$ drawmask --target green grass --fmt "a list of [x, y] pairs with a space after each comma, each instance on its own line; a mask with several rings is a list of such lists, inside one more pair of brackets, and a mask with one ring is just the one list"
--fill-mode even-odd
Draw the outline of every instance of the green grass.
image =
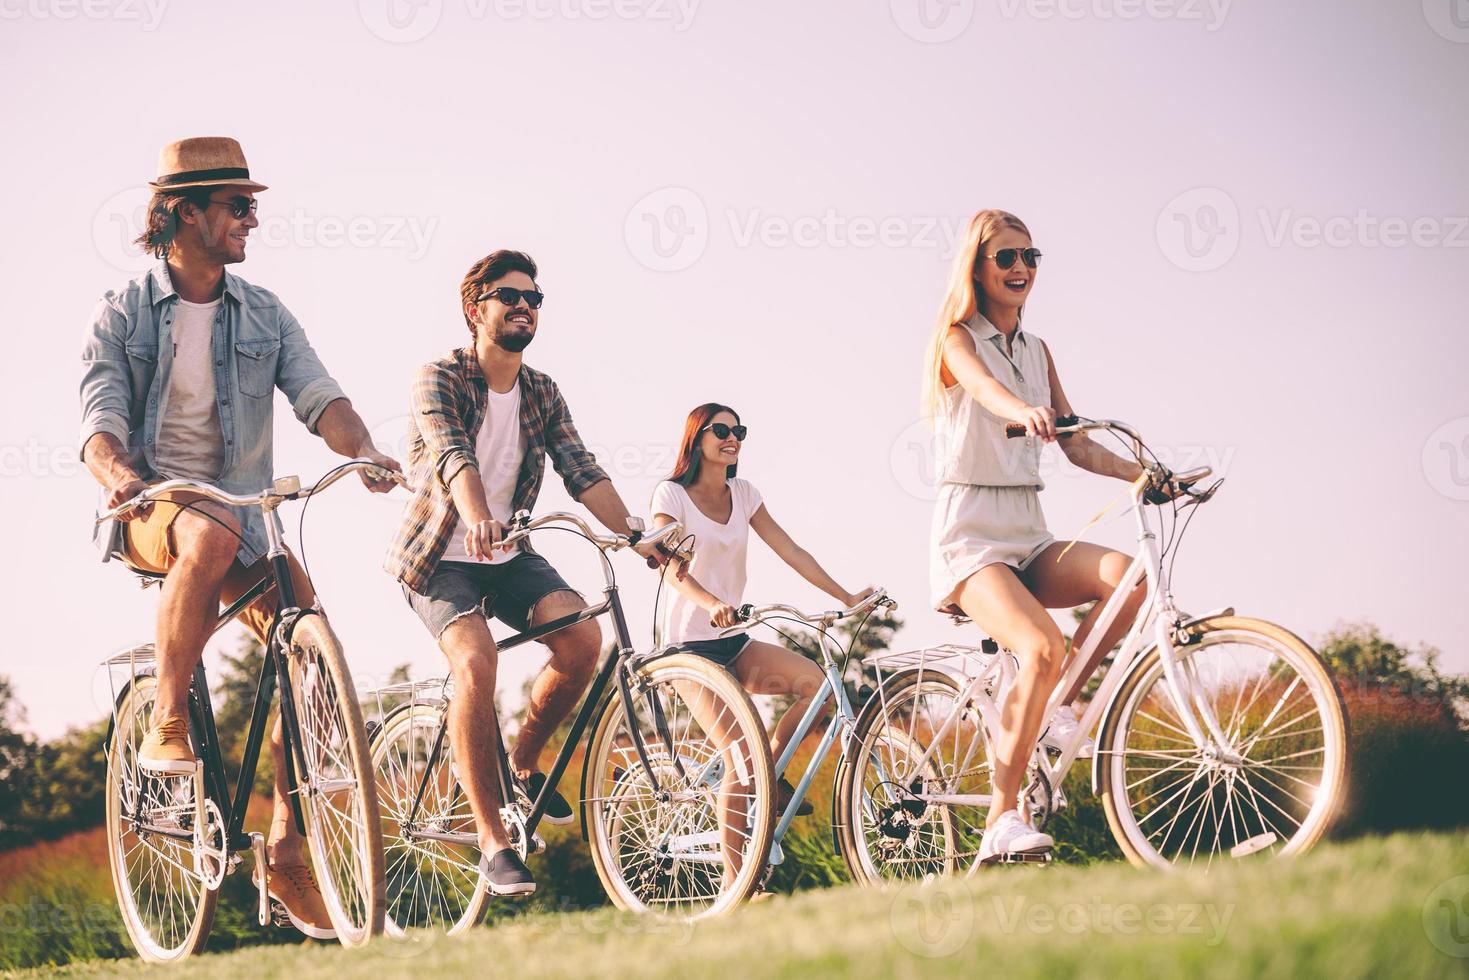
[[[527, 914], [459, 939], [426, 936], [409, 943], [382, 941], [360, 951], [329, 946], [263, 947], [200, 957], [170, 973], [170, 977], [256, 978], [289, 974], [293, 980], [496, 973], [520, 979], [614, 974], [703, 980], [840, 974], [859, 977], [1079, 977], [1399, 976], [1464, 977], [1469, 961], [1443, 952], [1429, 938], [1469, 955], [1469, 832], [1400, 835], [1325, 846], [1297, 861], [1222, 866], [1210, 874], [1142, 871], [1111, 862], [1075, 867], [993, 869], [969, 883], [953, 881], [889, 890], [867, 890], [846, 886], [772, 898], [718, 921], [687, 927], [602, 911]], [[145, 968], [132, 961], [102, 961], [48, 970], [45, 975], [141, 974]]]

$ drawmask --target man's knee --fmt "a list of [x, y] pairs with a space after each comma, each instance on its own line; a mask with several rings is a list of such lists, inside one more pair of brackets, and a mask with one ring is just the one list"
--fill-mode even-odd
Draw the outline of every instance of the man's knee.
[[601, 631], [596, 621], [587, 620], [560, 631], [551, 640], [552, 662], [559, 671], [583, 680], [589, 679], [595, 667], [601, 642]]
[[174, 530], [175, 544], [179, 561], [216, 572], [222, 577], [229, 569], [240, 547], [240, 540], [237, 527], [231, 519], [218, 524], [210, 518], [201, 516], [199, 520], [185, 523], [183, 518], [175, 522]]
[[[545, 642], [550, 649], [552, 662], [558, 670], [575, 676], [590, 675], [600, 650], [601, 630], [595, 619], [589, 619], [568, 626], [547, 637]], [[584, 601], [573, 592], [559, 591], [546, 596], [536, 605], [531, 617], [532, 624], [537, 626], [578, 613], [586, 608]]]
[[493, 690], [498, 661], [498, 650], [483, 616], [476, 612], [466, 614], [451, 621], [439, 635], [439, 644], [447, 659], [457, 688], [464, 691], [486, 686]]

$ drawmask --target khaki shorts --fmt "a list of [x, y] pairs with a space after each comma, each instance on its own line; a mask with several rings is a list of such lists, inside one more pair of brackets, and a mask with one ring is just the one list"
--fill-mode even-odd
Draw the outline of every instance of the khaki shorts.
[[1004, 564], [1021, 573], [1055, 540], [1046, 527], [1037, 492], [1034, 487], [1000, 487], [945, 483], [941, 488], [932, 526], [930, 578], [932, 607], [941, 612], [949, 612], [961, 585], [979, 570], [993, 564]]
[[[189, 504], [206, 498], [191, 492], [177, 492], [168, 499], [156, 501], [146, 515], [123, 523], [122, 558], [126, 564], [141, 571], [166, 574], [178, 560], [173, 523]], [[236, 558], [225, 578], [221, 590], [221, 602], [228, 606], [268, 575], [268, 563], [262, 559], [247, 567]], [[273, 586], [243, 610], [238, 618], [263, 644], [268, 643], [270, 626], [279, 605], [277, 591]], [[309, 580], [292, 553], [287, 555], [298, 606], [305, 608], [315, 603], [315, 595]]]

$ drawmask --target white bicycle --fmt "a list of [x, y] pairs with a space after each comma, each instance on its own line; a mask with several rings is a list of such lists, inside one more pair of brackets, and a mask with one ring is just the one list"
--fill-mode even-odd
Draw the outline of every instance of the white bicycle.
[[[1071, 739], [1059, 752], [1036, 745], [1023, 795], [1038, 829], [1067, 802], [1061, 786], [1089, 734], [1101, 723], [1092, 766], [1092, 791], [1100, 793], [1111, 832], [1134, 865], [1168, 868], [1252, 855], [1286, 856], [1306, 851], [1327, 832], [1342, 802], [1347, 761], [1347, 721], [1341, 697], [1320, 657], [1296, 635], [1273, 623], [1235, 615], [1232, 608], [1190, 618], [1177, 609], [1169, 585], [1180, 532], [1159, 541], [1167, 510], [1150, 520], [1150, 492], [1172, 482], [1174, 529], [1183, 510], [1209, 501], [1223, 481], [1195, 490], [1213, 472], [1207, 467], [1174, 475], [1161, 468], [1135, 431], [1120, 422], [1060, 419], [1057, 434], [1105, 430], [1128, 436], [1132, 453], [1148, 472], [1132, 486], [1131, 501], [1138, 529], [1138, 554], [1047, 703], [1047, 724], [1138, 582], [1147, 580], [1146, 599]], [[852, 756], [839, 792], [854, 818], [846, 843], [849, 865], [869, 882], [975, 871], [986, 814], [993, 796], [991, 748], [1000, 730], [1000, 711], [1019, 664], [988, 639], [979, 648], [949, 644], [871, 657], [885, 677], [858, 719]]]

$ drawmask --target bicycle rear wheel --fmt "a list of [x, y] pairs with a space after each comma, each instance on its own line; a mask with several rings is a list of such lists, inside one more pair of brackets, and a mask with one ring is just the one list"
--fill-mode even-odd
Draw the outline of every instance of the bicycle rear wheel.
[[340, 643], [322, 614], [306, 613], [294, 624], [287, 661], [300, 737], [297, 782], [306, 823], [306, 834], [318, 881], [339, 943], [358, 947], [383, 930], [385, 913], [385, 880], [381, 825], [372, 760], [361, 709]]
[[372, 752], [382, 816], [387, 887], [386, 931], [400, 937], [409, 928], [445, 929], [451, 936], [468, 930], [481, 920], [490, 898], [487, 883], [479, 874], [480, 853], [476, 822], [467, 798], [454, 773], [453, 749], [446, 732], [431, 769], [429, 763], [445, 718], [440, 704], [409, 703], [393, 711], [373, 738]]
[[1210, 703], [1227, 740], [1224, 754], [1205, 753], [1190, 736], [1171, 696], [1157, 649], [1144, 656], [1125, 678], [1102, 724], [1098, 745], [1102, 799], [1111, 830], [1128, 859], [1138, 866], [1170, 867], [1260, 855], [1286, 856], [1306, 851], [1326, 833], [1342, 802], [1346, 769], [1347, 718], [1333, 679], [1314, 651], [1294, 634], [1269, 622], [1219, 615], [1189, 627], [1197, 639], [1173, 649], [1192, 698]]
[[[917, 880], [964, 871], [977, 855], [992, 787], [987, 735], [977, 711], [959, 702], [961, 686], [953, 677], [934, 670], [912, 670], [893, 675], [867, 703], [855, 727], [851, 751], [841, 772], [837, 793], [837, 829], [843, 857], [855, 880], [867, 884]], [[942, 736], [934, 741], [951, 716], [956, 716]]]
[[135, 676], [118, 702], [108, 755], [105, 804], [109, 867], [124, 926], [141, 959], [151, 963], [174, 963], [202, 949], [210, 933], [219, 891], [207, 888], [195, 869], [191, 836], [196, 812], [194, 776], [155, 777], [137, 769], [137, 751], [147, 733], [156, 692], [156, 679], [150, 675]]
[[[767, 737], [747, 694], [725, 670], [695, 655], [675, 654], [658, 659], [636, 670], [633, 689], [636, 717], [629, 719], [621, 698], [613, 697], [600, 717], [589, 744], [584, 805], [594, 864], [608, 894], [617, 907], [690, 920], [722, 914], [739, 905], [757, 889], [767, 866], [774, 826], [774, 785]], [[650, 765], [645, 767], [636, 750], [633, 725], [640, 736]]]

